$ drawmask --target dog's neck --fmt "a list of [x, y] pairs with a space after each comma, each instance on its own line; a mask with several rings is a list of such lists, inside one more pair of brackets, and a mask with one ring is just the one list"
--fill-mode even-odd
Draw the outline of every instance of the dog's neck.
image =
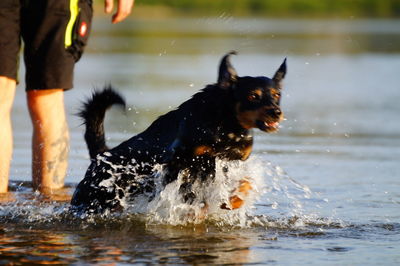
[[238, 120], [236, 116], [236, 110], [235, 97], [233, 92], [231, 88], [221, 88], [216, 84], [212, 84], [207, 86], [202, 90], [192, 96], [193, 97], [178, 107], [178, 109], [184, 109], [188, 105], [192, 105], [193, 103], [197, 103], [196, 110], [205, 114], [209, 114], [213, 117], [226, 128], [238, 133], [246, 135], [251, 131], [242, 127]]

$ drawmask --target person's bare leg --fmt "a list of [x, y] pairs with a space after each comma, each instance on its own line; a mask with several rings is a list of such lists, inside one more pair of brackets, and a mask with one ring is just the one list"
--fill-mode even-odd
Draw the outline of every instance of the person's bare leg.
[[50, 192], [54, 189], [58, 189], [63, 187], [68, 163], [69, 143], [69, 134], [64, 105], [64, 93], [62, 89], [51, 89], [47, 90], [33, 90], [27, 92], [28, 107], [30, 112], [33, 127], [32, 150], [32, 170], [33, 188], [45, 192]]
[[12, 79], [2, 76], [0, 76], [0, 130], [0, 138], [1, 142], [0, 155], [0, 193], [4, 193], [8, 191], [8, 185], [10, 165], [12, 156], [13, 144], [12, 128], [11, 117], [11, 110], [14, 99], [16, 85], [16, 81]]

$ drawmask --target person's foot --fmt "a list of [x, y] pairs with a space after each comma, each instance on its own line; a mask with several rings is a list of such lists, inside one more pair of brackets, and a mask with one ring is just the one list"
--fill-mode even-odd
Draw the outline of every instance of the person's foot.
[[7, 203], [12, 202], [16, 200], [14, 193], [15, 192], [3, 192], [5, 193], [0, 193], [0, 204], [5, 203]]
[[40, 190], [40, 197], [41, 197], [43, 201], [51, 201], [64, 202], [68, 202], [70, 201], [72, 196], [71, 193], [71, 189], [68, 187], [63, 187], [61, 188], [56, 189], [42, 188]]

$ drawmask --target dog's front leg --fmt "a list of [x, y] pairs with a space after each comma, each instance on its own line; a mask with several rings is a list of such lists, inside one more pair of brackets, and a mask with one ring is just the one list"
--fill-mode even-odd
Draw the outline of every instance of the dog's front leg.
[[164, 176], [163, 183], [164, 186], [168, 185], [168, 184], [177, 180], [180, 175], [181, 184], [179, 188], [179, 192], [182, 196], [184, 202], [191, 204], [196, 197], [192, 189], [192, 185], [196, 178], [196, 172], [186, 166], [176, 164], [172, 162], [167, 164], [166, 168], [166, 172]]
[[167, 163], [166, 164], [165, 169], [165, 173], [163, 179], [163, 186], [165, 186], [174, 181], [177, 180], [179, 173], [181, 168], [179, 163], [175, 161], [171, 161]]
[[[197, 197], [196, 192], [193, 188], [193, 184], [198, 180], [202, 183], [205, 183], [214, 179], [216, 174], [215, 171], [216, 165], [214, 157], [205, 155], [206, 156], [198, 156], [194, 158], [188, 167], [179, 174], [183, 175], [181, 177], [182, 183], [179, 189], [179, 191], [183, 198], [186, 203], [192, 204]], [[200, 199], [204, 201], [206, 199]]]

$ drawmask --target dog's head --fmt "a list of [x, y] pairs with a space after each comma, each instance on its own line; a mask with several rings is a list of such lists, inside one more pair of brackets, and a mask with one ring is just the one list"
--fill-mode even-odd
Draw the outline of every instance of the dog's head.
[[237, 120], [242, 127], [246, 129], [257, 128], [266, 132], [273, 132], [277, 130], [280, 122], [283, 118], [283, 113], [280, 107], [280, 102], [282, 86], [282, 82], [286, 73], [286, 58], [283, 62], [275, 74], [272, 79], [263, 76], [257, 77], [239, 77], [230, 62], [230, 56], [237, 53], [231, 52], [222, 58], [219, 70], [218, 86], [224, 89], [228, 89], [233, 93], [235, 101], [235, 113]]

